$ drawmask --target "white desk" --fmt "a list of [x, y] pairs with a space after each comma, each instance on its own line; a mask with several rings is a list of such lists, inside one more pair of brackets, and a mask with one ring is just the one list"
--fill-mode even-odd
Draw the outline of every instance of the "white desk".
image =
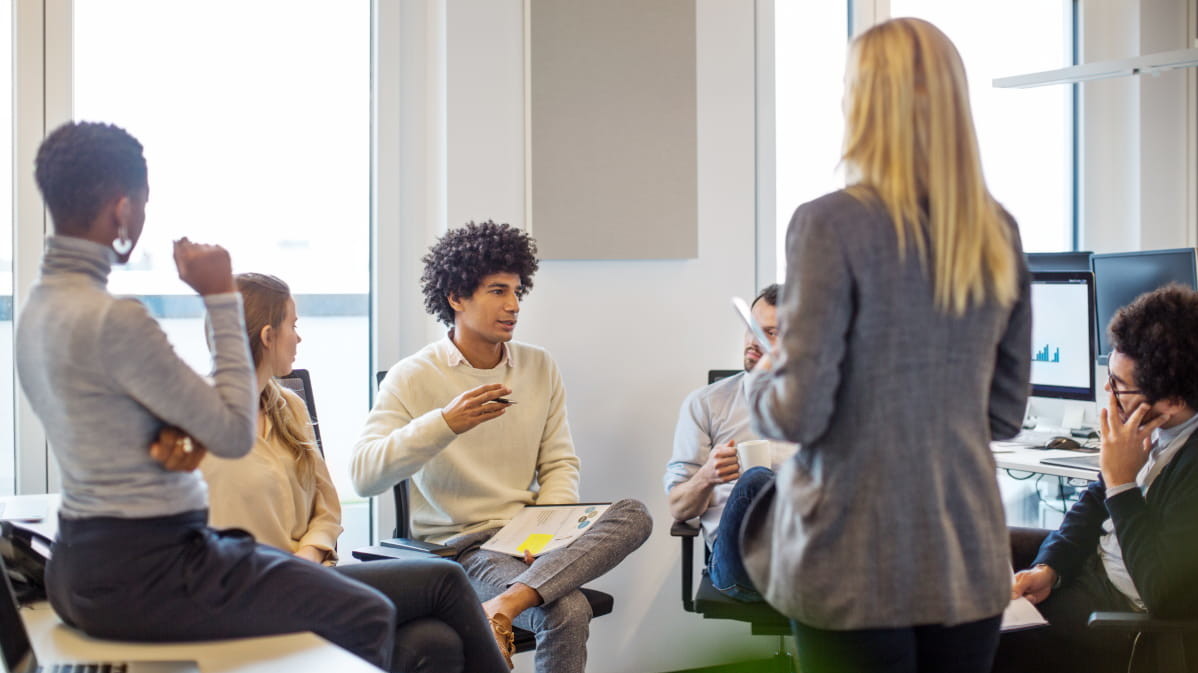
[[1098, 479], [1099, 471], [1095, 469], [1075, 468], [1042, 464], [1041, 460], [1047, 458], [1055, 458], [1076, 457], [1089, 454], [1075, 451], [1034, 449], [1021, 447], [1012, 450], [1007, 448], [995, 451], [993, 455], [998, 468], [1019, 472], [1027, 472], [1045, 474], [1091, 481]]
[[[202, 673], [294, 673], [298, 671], [326, 671], [338, 673], [377, 673], [379, 669], [350, 653], [309, 632], [266, 637], [167, 644], [159, 643], [150, 644], [94, 639], [64, 625], [47, 603], [41, 603], [20, 610], [39, 661], [152, 660], [196, 660]], [[59, 496], [53, 495], [10, 496], [1, 499], [35, 499], [47, 505], [47, 519], [34, 525], [23, 521], [19, 524], [53, 537], [56, 531]]]
[[298, 671], [326, 671], [340, 673], [376, 673], [380, 670], [361, 659], [311, 633], [302, 633], [245, 639], [169, 644], [148, 644], [94, 639], [64, 625], [47, 603], [39, 603], [21, 612], [39, 661], [150, 660], [196, 660], [202, 673], [294, 673]]

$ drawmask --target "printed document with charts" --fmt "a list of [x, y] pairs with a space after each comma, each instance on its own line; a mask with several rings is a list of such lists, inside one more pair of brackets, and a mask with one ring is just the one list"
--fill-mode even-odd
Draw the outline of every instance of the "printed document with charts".
[[[1048, 623], [1037, 608], [1026, 598], [1022, 596], [1012, 599], [1003, 614], [1001, 631], [1006, 632], [1047, 626]], [[1014, 581], [1014, 573], [1011, 580]]]
[[534, 556], [565, 547], [589, 530], [591, 525], [609, 508], [610, 503], [584, 503], [575, 505], [531, 505], [518, 512], [515, 517], [484, 545], [481, 549], [522, 557], [526, 549]]

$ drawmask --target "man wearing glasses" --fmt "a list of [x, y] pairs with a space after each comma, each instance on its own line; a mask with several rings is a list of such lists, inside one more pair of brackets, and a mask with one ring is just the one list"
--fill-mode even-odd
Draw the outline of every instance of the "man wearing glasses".
[[[1134, 637], [1089, 630], [1085, 624], [1091, 610], [1146, 611], [1160, 618], [1193, 618], [1198, 616], [1198, 434], [1198, 314], [1198, 293], [1173, 285], [1143, 295], [1117, 313], [1108, 327], [1114, 349], [1110, 356], [1107, 407], [1101, 411], [1101, 478], [1088, 487], [1057, 530], [1047, 536], [1031, 568], [1016, 574], [1012, 593], [1037, 603], [1051, 627], [1003, 635], [994, 670], [1054, 670], [1054, 663], [1069, 670], [1128, 671]], [[1187, 644], [1191, 657], [1198, 656], [1194, 643]]]

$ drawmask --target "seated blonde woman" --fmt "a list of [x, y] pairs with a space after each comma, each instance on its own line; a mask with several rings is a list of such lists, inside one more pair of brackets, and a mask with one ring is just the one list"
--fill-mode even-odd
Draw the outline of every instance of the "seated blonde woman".
[[[336, 542], [341, 531], [339, 498], [316, 444], [309, 416], [302, 400], [274, 379], [291, 372], [299, 342], [296, 308], [287, 284], [271, 275], [239, 274], [235, 279], [245, 306], [246, 325], [259, 393], [257, 439], [249, 455], [236, 462], [209, 455], [200, 465], [208, 484], [211, 526], [246, 529], [260, 541], [316, 563], [332, 566], [337, 564]], [[391, 670], [411, 672], [495, 672], [508, 670], [485, 615], [462, 569], [456, 564], [432, 559], [354, 563], [332, 568], [383, 593], [394, 603], [398, 616]]]

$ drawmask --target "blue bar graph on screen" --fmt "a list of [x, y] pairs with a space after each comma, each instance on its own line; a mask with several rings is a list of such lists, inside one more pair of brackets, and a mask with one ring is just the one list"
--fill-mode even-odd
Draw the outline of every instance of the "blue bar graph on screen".
[[1053, 350], [1050, 359], [1050, 346], [1046, 343], [1043, 348], [1034, 354], [1033, 360], [1037, 362], [1054, 363], [1060, 363], [1060, 348], [1058, 347]]

